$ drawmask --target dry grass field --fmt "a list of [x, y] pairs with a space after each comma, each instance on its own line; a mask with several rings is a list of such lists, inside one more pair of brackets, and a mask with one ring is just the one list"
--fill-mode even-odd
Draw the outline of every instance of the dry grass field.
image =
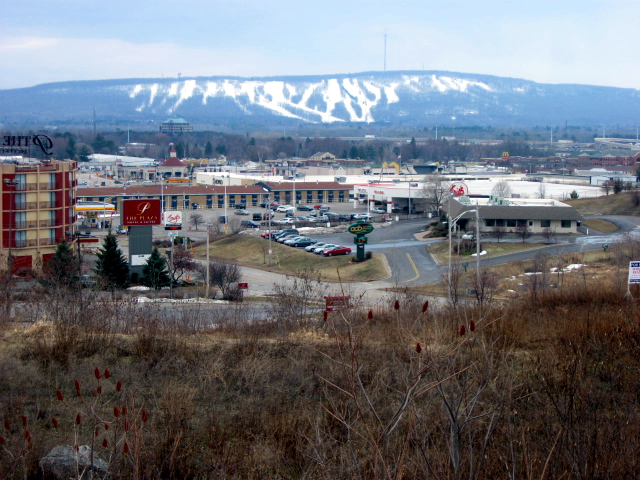
[[[244, 317], [237, 305], [215, 308], [115, 301], [95, 291], [68, 292], [62, 288], [19, 290], [5, 277], [0, 289], [0, 471], [3, 479], [42, 479], [37, 461], [55, 445], [89, 445], [108, 465], [113, 479], [336, 479], [501, 478], [536, 479], [634, 478], [640, 470], [640, 323], [638, 313], [639, 292], [632, 289], [633, 299], [625, 298], [627, 263], [640, 255], [640, 243], [631, 240], [581, 258], [539, 258], [483, 277], [481, 286], [462, 276], [453, 285], [454, 297], [444, 304], [416, 291], [400, 293], [385, 306], [356, 305], [347, 310], [311, 313], [299, 307], [309, 301], [309, 283], [304, 280], [278, 297], [261, 318]], [[576, 262], [588, 267], [557, 273], [547, 270], [559, 264], [564, 267]], [[503, 289], [494, 292], [494, 279]]]

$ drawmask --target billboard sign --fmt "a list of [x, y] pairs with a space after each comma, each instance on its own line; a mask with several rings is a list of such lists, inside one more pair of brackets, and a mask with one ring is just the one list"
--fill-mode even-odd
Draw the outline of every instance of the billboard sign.
[[640, 261], [631, 261], [629, 267], [629, 272], [628, 283], [631, 284], [640, 284]]
[[353, 224], [346, 229], [350, 232], [355, 235], [365, 235], [371, 233], [374, 229], [373, 225], [370, 224], [363, 221], [360, 221], [354, 224]]
[[450, 185], [449, 191], [455, 196], [462, 196], [467, 195], [469, 194], [469, 190], [467, 185], [463, 182], [455, 182]]
[[135, 199], [131, 200], [123, 200], [122, 205], [122, 224], [128, 226], [157, 225], [161, 225], [161, 203], [159, 199], [148, 199], [144, 200], [140, 199]]
[[162, 223], [164, 226], [181, 225], [182, 223], [182, 211], [166, 211], [162, 213]]

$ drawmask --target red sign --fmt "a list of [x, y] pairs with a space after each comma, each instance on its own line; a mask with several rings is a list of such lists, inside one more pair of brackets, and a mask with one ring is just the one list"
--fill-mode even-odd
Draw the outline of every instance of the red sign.
[[468, 195], [469, 192], [468, 187], [465, 183], [461, 182], [455, 182], [450, 186], [449, 191], [455, 196], [459, 196]]
[[138, 199], [133, 200], [124, 200], [122, 203], [123, 208], [122, 215], [122, 224], [128, 226], [153, 225], [157, 225], [161, 224], [161, 203], [159, 199], [148, 199], [144, 200]]
[[326, 296], [324, 297], [326, 304], [326, 311], [334, 311], [343, 309], [350, 308], [350, 296]]
[[247, 290], [248, 288], [248, 283], [239, 282], [238, 285], [238, 289], [243, 290]]

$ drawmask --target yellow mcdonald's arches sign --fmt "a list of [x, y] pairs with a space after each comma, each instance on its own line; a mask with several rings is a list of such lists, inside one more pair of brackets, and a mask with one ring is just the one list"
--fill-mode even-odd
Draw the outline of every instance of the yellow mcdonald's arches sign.
[[507, 152], [503, 152], [502, 154], [502, 158], [505, 159], [510, 157], [509, 153]]
[[385, 162], [382, 164], [382, 168], [393, 167], [395, 168], [395, 173], [398, 174], [400, 173], [400, 165], [396, 162], [391, 162], [389, 163]]

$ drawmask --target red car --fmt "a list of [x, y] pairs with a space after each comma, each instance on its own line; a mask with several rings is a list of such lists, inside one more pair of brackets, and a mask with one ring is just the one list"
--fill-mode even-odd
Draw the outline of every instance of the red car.
[[343, 246], [336, 246], [323, 251], [323, 255], [325, 256], [346, 255], [351, 254], [352, 251], [351, 248]]
[[263, 238], [268, 239], [270, 235], [274, 235], [280, 231], [281, 230], [273, 230], [270, 232], [264, 232], [259, 235]]
[[318, 204], [313, 206], [313, 208], [316, 210], [322, 210], [326, 211], [331, 209], [330, 208], [328, 205], [322, 204]]

